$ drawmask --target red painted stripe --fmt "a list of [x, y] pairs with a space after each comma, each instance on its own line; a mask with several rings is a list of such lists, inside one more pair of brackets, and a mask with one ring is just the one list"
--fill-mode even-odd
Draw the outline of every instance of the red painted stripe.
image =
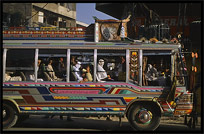
[[111, 90], [107, 93], [110, 94], [111, 94], [114, 89], [115, 88], [111, 88]]
[[119, 93], [121, 89], [116, 89], [118, 90], [114, 93], [117, 94]]
[[133, 100], [134, 99], [125, 99], [126, 102], [129, 102]]
[[[56, 103], [50, 102], [52, 103], [48, 102], [38, 102], [38, 103], [34, 100], [32, 96], [22, 96], [26, 102], [26, 103], [30, 104], [43, 104], [47, 106], [51, 105], [49, 104], [54, 104], [59, 106], [60, 105], [67, 104], [70, 105], [66, 102], [62, 103], [63, 102], [54, 102]], [[77, 102], [73, 102], [71, 103], [75, 106], [80, 105], [95, 105], [93, 104], [97, 105], [101, 105], [99, 106], [104, 105], [106, 105], [105, 101], [106, 102], [115, 102], [118, 106], [119, 104], [120, 103], [116, 100], [99, 100], [99, 102], [91, 102], [83, 103]], [[33, 106], [35, 105], [31, 105]]]
[[119, 105], [119, 102], [116, 100], [99, 100], [99, 102], [91, 102], [83, 103], [77, 102], [73, 102], [71, 103], [76, 105], [79, 104], [106, 104], [106, 102], [114, 102]]
[[25, 107], [39, 107], [37, 108], [42, 107], [107, 107], [120, 108], [118, 107], [122, 108], [126, 108], [126, 105], [113, 105], [115, 106], [111, 105], [74, 105], [76, 104], [72, 105], [37, 105], [33, 104], [35, 105], [20, 105], [18, 106]]
[[35, 107], [31, 107], [31, 110], [37, 110], [37, 108]]
[[49, 88], [50, 92], [55, 93], [57, 92], [53, 91], [54, 90], [60, 90], [60, 89], [64, 90], [62, 89], [67, 90], [88, 90], [86, 89], [91, 90], [99, 90], [106, 91], [106, 89], [105, 88], [93, 87], [84, 87], [86, 88], [82, 87], [84, 88], [80, 87], [82, 88], [78, 87], [51, 87]]
[[27, 96], [23, 95], [22, 97], [23, 97], [26, 102], [26, 103], [31, 104], [37, 104], [35, 100], [31, 95]]
[[42, 110], [42, 108], [41, 107], [37, 107], [37, 110]]

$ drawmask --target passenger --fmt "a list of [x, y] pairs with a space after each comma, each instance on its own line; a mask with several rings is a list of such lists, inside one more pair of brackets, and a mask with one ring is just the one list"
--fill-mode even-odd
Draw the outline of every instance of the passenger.
[[21, 72], [22, 77], [24, 77], [25, 81], [34, 81], [35, 79], [35, 72], [34, 71], [35, 63], [33, 62], [30, 67], [32, 68], [32, 70], [24, 71], [26, 72]]
[[120, 62], [117, 66], [118, 71], [117, 72], [116, 76], [117, 76], [119, 81], [125, 81], [126, 74], [126, 70], [125, 59], [124, 57], [120, 57], [121, 61]]
[[78, 61], [74, 67], [73, 65], [73, 71], [76, 77], [78, 82], [82, 82], [83, 80], [83, 78], [80, 70], [81, 66], [81, 62]]
[[53, 60], [50, 59], [48, 64], [47, 69], [48, 73], [51, 78], [51, 81], [57, 81], [58, 79], [56, 75], [55, 74], [54, 70], [52, 66]]
[[73, 71], [73, 66], [77, 65], [76, 64], [75, 56], [72, 56], [70, 63], [71, 61], [71, 71]]
[[38, 65], [37, 71], [38, 71], [41, 64], [41, 60], [39, 58], [38, 60], [37, 67]]
[[151, 64], [148, 64], [147, 73], [146, 71], [145, 77], [148, 82], [149, 87], [150, 85], [153, 86], [157, 85], [156, 82], [158, 76], [158, 72], [156, 68], [154, 66], [156, 65], [152, 66]]
[[73, 69], [74, 65], [75, 66], [77, 62], [75, 59], [75, 56], [72, 56], [70, 62], [71, 66], [70, 64], [70, 72], [71, 70], [70, 76], [70, 80], [73, 81], [77, 81], [77, 78]]
[[[25, 71], [25, 75], [25, 79], [27, 79], [24, 81], [35, 81], [35, 72], [33, 71], [35, 67], [35, 63], [33, 63], [32, 66], [33, 70], [31, 71]], [[41, 60], [38, 60], [37, 68], [37, 72], [39, 69], [39, 65], [40, 67]], [[37, 81], [43, 81], [43, 79], [42, 78], [38, 78]], [[23, 76], [24, 74], [23, 72], [22, 72], [21, 73]]]
[[102, 59], [100, 59], [98, 63], [98, 68], [97, 66], [98, 72], [97, 73], [98, 81], [108, 80], [112, 80], [109, 74], [108, 76], [107, 74], [103, 67], [104, 65], [104, 60]]
[[42, 74], [46, 71], [45, 64], [41, 62], [43, 61], [39, 59], [38, 61], [37, 70], [38, 74], [38, 78], [44, 78], [44, 74]]
[[60, 57], [58, 64], [58, 72], [59, 70], [58, 76], [62, 78], [63, 77], [64, 77], [66, 70], [66, 68], [63, 60], [65, 59], [61, 58]]
[[10, 76], [15, 73], [13, 72], [7, 72], [5, 75], [5, 81], [22, 81], [22, 78], [19, 76]]
[[88, 79], [86, 80], [90, 82], [93, 81], [92, 74], [91, 76], [90, 66], [88, 65], [85, 70], [84, 68], [83, 71], [85, 74], [85, 79], [83, 80], [87, 81], [85, 80]]

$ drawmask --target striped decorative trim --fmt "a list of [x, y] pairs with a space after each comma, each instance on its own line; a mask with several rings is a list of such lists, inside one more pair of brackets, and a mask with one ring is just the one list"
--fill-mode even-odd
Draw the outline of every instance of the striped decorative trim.
[[94, 107], [23, 107], [21, 106], [19, 107], [21, 111], [106, 111], [104, 112], [111, 111], [124, 111], [127, 109], [125, 108], [110, 108]]

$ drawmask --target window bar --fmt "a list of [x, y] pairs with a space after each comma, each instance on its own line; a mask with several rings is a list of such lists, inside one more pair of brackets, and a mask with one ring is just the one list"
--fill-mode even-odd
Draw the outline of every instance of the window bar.
[[6, 66], [6, 61], [7, 49], [4, 49], [3, 56], [3, 82], [5, 82], [5, 78]]
[[97, 68], [97, 49], [94, 49], [94, 82], [96, 82]]
[[39, 49], [35, 49], [35, 65], [34, 70], [35, 78], [35, 82], [37, 82], [37, 77], [38, 79], [37, 75], [37, 72], [39, 68], [38, 67], [38, 57]]
[[70, 80], [70, 49], [67, 49], [67, 70], [66, 68], [67, 72], [66, 82], [69, 82]]
[[[175, 60], [175, 55], [172, 54], [171, 57], [171, 81], [173, 81], [174, 73], [176, 70], [176, 63], [174, 62]], [[173, 49], [172, 52], [173, 53], [174, 53]]]
[[141, 50], [139, 50], [139, 85], [142, 86], [142, 73], [143, 65], [142, 67], [143, 55], [143, 51]]
[[129, 71], [130, 71], [129, 67], [130, 53], [129, 49], [126, 49], [126, 83], [128, 83], [129, 79]]

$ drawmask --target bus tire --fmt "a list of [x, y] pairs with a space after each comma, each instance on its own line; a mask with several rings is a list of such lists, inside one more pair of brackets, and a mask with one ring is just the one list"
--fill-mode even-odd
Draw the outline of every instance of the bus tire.
[[11, 106], [11, 105], [4, 103], [3, 102], [3, 107], [2, 111], [3, 117], [3, 128], [9, 128], [13, 127], [16, 123], [18, 119], [18, 117], [16, 109]]
[[130, 108], [127, 116], [128, 116], [129, 123], [130, 123], [133, 129], [140, 131], [154, 131], [159, 125], [161, 117], [161, 114], [157, 114], [160, 113], [153, 105], [146, 103], [148, 104], [142, 103], [135, 103], [137, 104], [133, 104]]

